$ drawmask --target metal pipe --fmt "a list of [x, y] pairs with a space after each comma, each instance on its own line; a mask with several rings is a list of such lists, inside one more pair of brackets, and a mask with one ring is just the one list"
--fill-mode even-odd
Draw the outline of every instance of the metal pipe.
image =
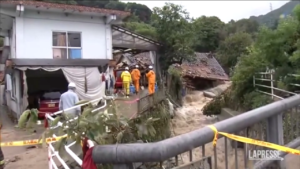
[[[92, 157], [95, 163], [118, 163], [147, 162], [152, 162], [163, 161], [167, 159], [188, 151], [194, 148], [199, 147], [213, 140], [214, 133], [209, 127], [205, 127], [200, 129], [184, 134], [155, 143], [140, 143], [128, 144], [106, 145], [96, 145], [93, 149]], [[218, 131], [230, 133], [234, 133], [253, 125], [268, 118], [279, 114], [286, 110], [294, 107], [300, 104], [300, 96], [298, 95], [279, 101], [264, 106], [247, 112], [220, 122], [214, 124]]]
[[[100, 107], [93, 110], [92, 111], [93, 114], [95, 112], [106, 107], [107, 106], [107, 102], [105, 99], [104, 103], [105, 104]], [[47, 114], [45, 115], [46, 119], [44, 120], [47, 120], [47, 118], [52, 121], [56, 120], [51, 116], [54, 114], [49, 115], [51, 114]], [[50, 127], [50, 129], [54, 129], [58, 127], [63, 125], [63, 123], [61, 122], [57, 122], [59, 123], [55, 126]], [[67, 123], [70, 122], [71, 122], [78, 119], [78, 117], [75, 117], [75, 118], [68, 120]], [[73, 106], [75, 107], [71, 107], [74, 108], [79, 107], [77, 106]], [[91, 102], [87, 102], [89, 103], [93, 102], [92, 100]], [[80, 104], [83, 105], [85, 104]], [[68, 110], [70, 109], [65, 109]], [[56, 113], [58, 113], [57, 111]]]
[[[57, 150], [56, 152], [52, 144], [49, 144], [49, 147], [51, 151], [52, 151], [54, 156], [56, 156], [58, 160], [65, 169], [70, 169], [68, 166], [60, 156]], [[53, 166], [56, 166], [56, 164], [54, 161]]]
[[57, 115], [63, 113], [64, 111], [68, 111], [82, 106], [87, 105], [87, 104], [96, 102], [102, 100], [100, 99], [104, 99], [102, 97], [97, 99], [81, 104], [68, 108], [67, 109], [58, 111], [50, 115], [51, 116]]
[[[77, 142], [74, 142], [70, 144], [65, 146], [65, 149], [68, 154], [80, 165], [82, 165], [82, 160], [69, 148], [72, 146]], [[58, 159], [64, 167], [65, 169], [69, 169], [69, 168], [66, 164], [61, 158], [57, 151], [54, 150], [54, 148], [50, 142], [49, 145], [50, 149], [54, 152], [54, 154]], [[106, 99], [103, 105], [98, 108], [95, 109], [91, 112], [93, 113], [97, 111], [106, 107], [107, 105]], [[44, 120], [47, 120], [47, 118], [52, 121], [55, 119], [51, 116], [52, 115], [46, 114], [46, 119]], [[57, 126], [51, 127], [53, 129], [58, 127], [62, 127], [63, 123], [62, 122], [58, 122]], [[88, 144], [90, 148], [93, 147], [94, 147], [94, 143], [90, 140], [88, 140]], [[53, 161], [51, 157], [49, 164], [50, 166], [51, 164], [52, 162], [54, 167], [58, 168], [55, 166], [56, 164], [51, 161]], [[67, 121], [67, 123], [77, 119], [78, 117], [73, 118], [75, 119], [71, 119]], [[53, 136], [53, 137], [57, 137], [54, 133]], [[72, 108], [80, 106], [80, 105], [72, 107]], [[94, 100], [90, 102], [95, 102], [95, 100]], [[67, 136], [67, 134], [63, 135], [66, 136]], [[51, 169], [50, 167], [49, 165], [49, 169]], [[76, 134], [75, 131], [74, 133]]]
[[65, 149], [68, 154], [81, 166], [82, 165], [82, 161], [78, 156], [78, 155], [73, 152], [69, 147], [65, 146]]

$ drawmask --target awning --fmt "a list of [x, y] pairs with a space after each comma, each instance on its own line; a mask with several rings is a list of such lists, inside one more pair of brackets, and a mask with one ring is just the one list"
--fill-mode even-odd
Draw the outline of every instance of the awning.
[[72, 66], [91, 67], [97, 67], [102, 66], [100, 67], [107, 66], [109, 62], [109, 60], [107, 59], [10, 59], [13, 63], [14, 66], [54, 66], [59, 67], [68, 66]]
[[92, 100], [100, 98], [104, 96], [105, 94], [105, 82], [101, 82], [102, 76], [98, 70], [98, 68], [96, 67], [82, 68], [84, 67], [43, 67], [38, 66], [34, 67], [15, 67], [20, 70], [25, 71], [29, 69], [32, 70], [36, 70], [40, 69], [51, 72], [52, 71], [62, 70], [62, 71], [68, 82], [72, 82], [76, 84], [76, 92], [78, 95], [80, 99], [87, 100]]

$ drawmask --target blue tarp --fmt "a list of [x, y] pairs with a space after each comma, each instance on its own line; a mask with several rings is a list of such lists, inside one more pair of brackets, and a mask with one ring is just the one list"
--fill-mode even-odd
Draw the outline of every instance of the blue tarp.
[[[136, 91], [134, 86], [132, 84], [130, 87], [130, 93], [134, 94], [135, 92]], [[159, 90], [158, 89], [157, 83], [155, 86], [155, 91]]]

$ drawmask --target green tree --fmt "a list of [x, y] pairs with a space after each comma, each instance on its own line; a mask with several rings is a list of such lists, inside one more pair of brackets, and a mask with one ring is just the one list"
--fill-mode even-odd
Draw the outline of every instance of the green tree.
[[193, 25], [195, 34], [194, 39], [195, 40], [194, 45], [193, 44], [194, 48], [197, 52], [214, 52], [217, 48], [219, 44], [220, 40], [219, 36], [220, 34], [220, 30], [223, 28], [224, 24], [219, 18], [214, 16], [210, 17], [203, 16], [198, 18], [193, 21]]
[[148, 37], [155, 40], [156, 38], [157, 40], [156, 30], [155, 28], [148, 24], [141, 22], [125, 22], [124, 24], [124, 28], [125, 27], [130, 30], [138, 34], [140, 34], [144, 36]]
[[111, 9], [124, 11], [126, 8], [126, 3], [115, 1], [111, 1], [109, 2], [105, 5], [106, 10], [107, 9]]
[[168, 69], [168, 66], [173, 63], [181, 63], [185, 60], [190, 61], [194, 59], [194, 51], [192, 47], [194, 34], [190, 20], [188, 12], [184, 10], [182, 6], [170, 3], [166, 3], [162, 8], [157, 8], [159, 7], [154, 8], [152, 18], [153, 25], [156, 29], [158, 39], [163, 45], [160, 52], [164, 56], [160, 57], [161, 59], [161, 63], [164, 70]]
[[252, 42], [251, 35], [247, 33], [239, 32], [238, 32], [226, 38], [220, 45], [217, 51], [216, 56], [218, 60], [228, 74], [229, 74], [231, 69], [233, 69], [237, 62], [238, 62], [238, 58], [243, 55], [247, 54], [247, 47], [251, 45]]
[[259, 25], [256, 21], [248, 19], [243, 19], [239, 20], [235, 22], [234, 21], [229, 23], [229, 24], [226, 25], [225, 30], [228, 27], [233, 27], [233, 29], [228, 29], [227, 35], [228, 33], [228, 35], [233, 34], [237, 32], [245, 32], [250, 34], [254, 33], [258, 31]]
[[270, 29], [266, 27], [262, 27], [259, 31], [255, 42], [252, 46], [248, 48], [248, 54], [240, 57], [239, 61], [234, 71], [232, 79], [233, 83], [233, 89], [236, 97], [243, 98], [247, 94], [254, 90], [252, 83], [253, 77], [256, 73], [262, 71], [266, 71], [266, 68], [273, 69], [275, 70], [275, 80], [281, 80], [286, 84], [291, 80], [286, 74], [295, 74], [300, 73], [299, 65], [300, 61], [300, 47], [299, 43], [300, 27], [300, 6], [297, 6], [294, 10], [295, 17], [290, 17], [280, 20], [278, 26], [275, 30]]
[[126, 10], [131, 12], [133, 14], [137, 16], [138, 16], [141, 21], [146, 23], [150, 23], [152, 12], [146, 5], [135, 3], [128, 2], [126, 5]]

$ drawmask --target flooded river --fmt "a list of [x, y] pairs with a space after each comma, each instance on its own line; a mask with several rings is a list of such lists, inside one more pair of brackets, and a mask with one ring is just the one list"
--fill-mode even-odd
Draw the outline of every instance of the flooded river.
[[[176, 109], [175, 116], [172, 121], [173, 131], [174, 136], [187, 133], [217, 122], [217, 117], [210, 117], [203, 115], [202, 110], [203, 107], [213, 99], [204, 96], [202, 91], [194, 91], [194, 92], [186, 96], [184, 99], [183, 107]], [[218, 169], [225, 169], [225, 151], [224, 146], [225, 148], [224, 138], [218, 140], [217, 147]], [[231, 148], [228, 140], [228, 168], [234, 168], [235, 166], [234, 149]], [[238, 150], [238, 157], [239, 161], [238, 165], [240, 169], [244, 168], [243, 150]], [[211, 143], [210, 143], [205, 146], [205, 156], [213, 156], [213, 147]], [[185, 153], [178, 157], [181, 164], [185, 164], [189, 162], [189, 153]], [[193, 150], [193, 160], [202, 158], [202, 152], [201, 148], [196, 148], [198, 149]], [[218, 90], [222, 89], [223, 90], [229, 87], [229, 83], [218, 86]]]

